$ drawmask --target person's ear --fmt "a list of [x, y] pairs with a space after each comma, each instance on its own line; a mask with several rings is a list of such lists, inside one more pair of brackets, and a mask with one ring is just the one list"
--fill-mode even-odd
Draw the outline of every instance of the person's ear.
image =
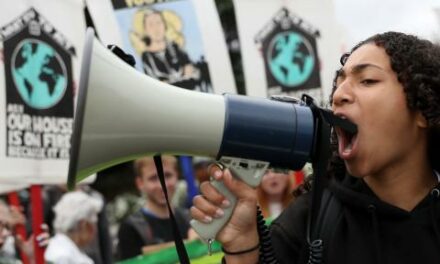
[[423, 115], [421, 111], [417, 111], [416, 114], [416, 123], [419, 128], [427, 128], [428, 126], [428, 122], [424, 115]]
[[143, 187], [143, 181], [142, 177], [138, 176], [136, 176], [135, 179], [135, 183], [138, 190], [141, 191]]

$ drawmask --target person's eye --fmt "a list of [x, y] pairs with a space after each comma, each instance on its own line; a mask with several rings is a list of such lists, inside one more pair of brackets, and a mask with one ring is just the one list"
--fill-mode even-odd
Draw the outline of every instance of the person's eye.
[[159, 177], [157, 175], [155, 176], [149, 177], [148, 180], [150, 182], [155, 182], [159, 181]]
[[368, 86], [378, 83], [380, 81], [373, 79], [363, 79], [359, 82], [362, 84]]

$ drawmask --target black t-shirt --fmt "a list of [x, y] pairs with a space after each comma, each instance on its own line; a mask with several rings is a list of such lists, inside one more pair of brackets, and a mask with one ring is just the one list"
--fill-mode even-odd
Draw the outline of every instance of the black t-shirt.
[[[153, 245], [173, 241], [174, 239], [171, 221], [168, 217], [168, 219], [159, 218], [150, 212], [144, 209], [141, 209], [126, 218], [122, 223], [119, 229], [118, 236], [119, 240], [118, 247], [119, 259], [124, 259], [131, 258], [140, 255], [142, 252], [142, 247], [149, 245]], [[187, 238], [187, 233], [190, 227], [189, 224], [189, 216], [188, 212], [177, 207], [174, 211], [175, 218], [182, 238]]]

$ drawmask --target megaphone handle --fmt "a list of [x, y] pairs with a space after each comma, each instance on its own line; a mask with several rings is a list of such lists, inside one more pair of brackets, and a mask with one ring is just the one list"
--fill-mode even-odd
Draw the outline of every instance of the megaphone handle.
[[222, 217], [218, 218], [214, 218], [209, 224], [198, 221], [193, 219], [190, 223], [192, 227], [200, 237], [206, 241], [211, 241], [215, 239], [218, 233], [229, 220], [236, 205], [237, 199], [226, 187], [222, 182], [217, 181], [213, 180], [211, 183], [218, 191], [226, 197], [230, 203], [230, 207], [223, 209], [224, 213]]
[[[250, 186], [255, 187], [259, 185], [264, 174], [269, 164], [268, 162], [262, 161], [229, 157], [221, 157], [220, 162], [228, 168], [233, 176], [234, 177], [244, 182]], [[237, 199], [226, 187], [223, 183], [212, 179], [211, 183], [230, 203], [229, 207], [224, 209], [224, 215], [219, 218], [215, 218], [208, 224], [193, 220], [190, 223], [193, 228], [201, 238], [208, 242], [213, 241], [216, 237], [218, 233], [229, 220], [236, 205]]]

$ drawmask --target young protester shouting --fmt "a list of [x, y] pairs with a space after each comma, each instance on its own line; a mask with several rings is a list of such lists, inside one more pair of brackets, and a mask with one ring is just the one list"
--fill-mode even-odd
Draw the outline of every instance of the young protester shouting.
[[[337, 71], [331, 98], [332, 109], [336, 115], [347, 119], [357, 125], [358, 133], [351, 134], [338, 127], [334, 129], [337, 139], [334, 146], [335, 154], [328, 173], [331, 179], [327, 189], [340, 206], [337, 218], [330, 227], [331, 235], [323, 243], [322, 263], [330, 264], [397, 263], [440, 263], [440, 187], [439, 183], [440, 157], [440, 48], [432, 42], [394, 31], [375, 35], [363, 41], [341, 58], [342, 68]], [[223, 245], [226, 263], [258, 263], [260, 251], [268, 245], [262, 242], [257, 231], [256, 210], [257, 196], [255, 190], [217, 169], [212, 171], [215, 179], [223, 182], [238, 198], [232, 217], [216, 237]], [[307, 238], [307, 219], [310, 205], [309, 194], [304, 194], [289, 206], [271, 226], [271, 242], [277, 263], [317, 263], [311, 258]], [[191, 211], [193, 218], [207, 223], [225, 203], [225, 198], [207, 181], [200, 186], [203, 195], [195, 197]], [[324, 220], [321, 224], [324, 228], [328, 222]]]

